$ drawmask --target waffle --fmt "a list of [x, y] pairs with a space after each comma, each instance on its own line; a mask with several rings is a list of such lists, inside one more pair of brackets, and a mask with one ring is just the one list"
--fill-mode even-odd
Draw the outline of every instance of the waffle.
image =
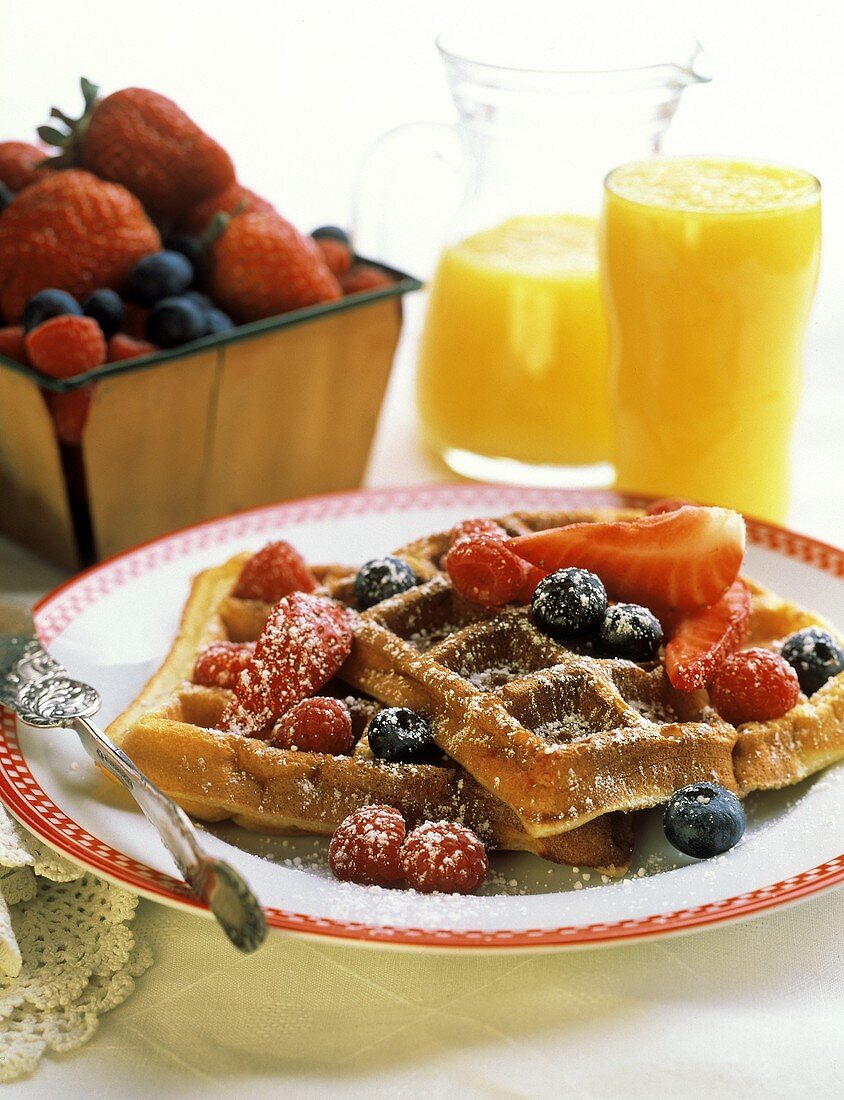
[[[525, 831], [514, 812], [447, 758], [432, 764], [398, 764], [375, 760], [367, 744], [366, 725], [381, 704], [341, 683], [330, 683], [325, 692], [345, 698], [352, 712], [356, 743], [352, 756], [281, 750], [258, 739], [215, 730], [232, 694], [227, 690], [193, 685], [190, 678], [197, 652], [214, 640], [248, 641], [258, 637], [270, 605], [229, 595], [248, 555], [244, 554], [200, 574], [193, 583], [177, 637], [166, 660], [131, 707], [112, 723], [108, 733], [156, 784], [195, 817], [205, 821], [231, 820], [246, 829], [275, 834], [330, 834], [346, 816], [361, 805], [384, 802], [399, 808], [411, 826], [430, 819], [460, 820], [474, 829], [490, 847], [532, 852], [554, 862], [594, 867], [612, 875], [623, 874], [629, 865], [633, 844], [633, 824], [629, 815], [611, 814], [558, 837], [535, 837]], [[348, 584], [349, 568], [329, 567], [317, 571], [325, 591], [342, 591]]]
[[[660, 662], [645, 665], [594, 656], [587, 644], [579, 651], [554, 642], [532, 625], [528, 608], [485, 609], [463, 601], [439, 566], [448, 544], [447, 532], [413, 542], [397, 551], [424, 580], [418, 587], [383, 601], [357, 617], [352, 655], [340, 672], [347, 682], [388, 705], [412, 707], [432, 719], [437, 744], [481, 784], [514, 811], [527, 832], [536, 837], [562, 835], [610, 812], [629, 812], [664, 803], [676, 789], [696, 781], [711, 780], [739, 794], [792, 784], [844, 756], [844, 673], [777, 720], [732, 726], [713, 710], [705, 691], [686, 693], [673, 689]], [[831, 628], [819, 618], [748, 581], [753, 596], [749, 645], [776, 647], [779, 639], [810, 624]], [[591, 520], [630, 518], [635, 512], [597, 510], [588, 512], [516, 514], [498, 520], [512, 534]], [[353, 602], [348, 576], [326, 578], [329, 592]]]

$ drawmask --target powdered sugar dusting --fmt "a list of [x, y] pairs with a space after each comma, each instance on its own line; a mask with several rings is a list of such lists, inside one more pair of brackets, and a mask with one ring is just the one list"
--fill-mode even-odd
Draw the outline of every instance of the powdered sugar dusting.
[[265, 729], [272, 721], [285, 713], [292, 705], [319, 690], [337, 671], [351, 650], [352, 634], [347, 614], [337, 605], [326, 599], [296, 592], [280, 600], [270, 612], [251, 659], [236, 683], [234, 697], [222, 719], [221, 727], [253, 735]]

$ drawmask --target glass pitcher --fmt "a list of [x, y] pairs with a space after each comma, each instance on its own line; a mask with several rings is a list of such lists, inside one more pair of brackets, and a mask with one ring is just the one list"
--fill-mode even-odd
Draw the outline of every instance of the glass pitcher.
[[709, 80], [697, 40], [618, 19], [579, 24], [576, 38], [520, 15], [516, 23], [451, 29], [436, 40], [459, 117], [455, 126], [416, 122], [387, 133], [370, 151], [359, 175], [354, 239], [359, 252], [433, 278], [419, 351], [417, 393], [421, 428], [428, 443], [457, 473], [484, 480], [578, 486], [610, 484], [612, 439], [607, 383], [608, 337], [597, 271], [596, 226], [605, 174], [616, 164], [656, 153], [687, 86]]

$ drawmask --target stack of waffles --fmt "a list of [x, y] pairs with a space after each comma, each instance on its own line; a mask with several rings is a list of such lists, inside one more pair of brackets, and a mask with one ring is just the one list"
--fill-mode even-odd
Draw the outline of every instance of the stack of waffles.
[[[682, 692], [672, 687], [661, 660], [643, 663], [595, 655], [590, 644], [561, 644], [536, 628], [527, 607], [488, 608], [465, 600], [455, 591], [442, 565], [450, 537], [446, 532], [422, 538], [394, 552], [411, 567], [420, 584], [361, 611], [354, 600], [354, 567], [317, 567], [318, 591], [349, 608], [353, 624], [352, 654], [322, 692], [345, 700], [353, 717], [355, 745], [349, 756], [285, 749], [219, 727], [232, 692], [190, 682], [196, 656], [212, 641], [255, 641], [272, 605], [231, 595], [248, 555], [239, 555], [195, 578], [174, 647], [137, 700], [112, 725], [109, 732], [152, 780], [194, 816], [207, 822], [231, 819], [244, 828], [267, 833], [330, 834], [356, 807], [377, 802], [396, 806], [410, 824], [445, 818], [469, 824], [491, 848], [529, 851], [553, 861], [597, 868], [610, 875], [623, 875], [632, 860], [634, 811], [664, 803], [674, 791], [692, 782], [710, 780], [739, 794], [791, 784], [844, 756], [844, 673], [780, 718], [733, 727], [716, 713], [705, 690]], [[374, 758], [365, 733], [372, 718], [384, 706], [410, 707], [430, 720], [440, 755], [429, 763], [391, 763]], [[748, 581], [752, 596], [749, 646], [774, 647], [785, 635], [823, 621]], [[513, 536], [577, 523], [634, 518], [635, 512], [597, 509], [586, 511], [516, 513], [496, 521]]]

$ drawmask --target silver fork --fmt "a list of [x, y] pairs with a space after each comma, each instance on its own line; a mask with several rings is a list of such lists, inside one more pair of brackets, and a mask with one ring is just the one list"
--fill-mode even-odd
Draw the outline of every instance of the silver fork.
[[206, 902], [231, 942], [245, 954], [256, 950], [266, 938], [267, 928], [263, 910], [245, 881], [231, 865], [204, 852], [196, 832], [184, 811], [164, 795], [104, 733], [90, 718], [100, 709], [101, 699], [94, 687], [69, 677], [65, 668], [40, 645], [30, 610], [12, 605], [0, 605], [0, 703], [15, 711], [22, 721], [33, 727], [74, 729], [87, 753], [124, 785], [159, 835], [184, 878], [199, 899]]

